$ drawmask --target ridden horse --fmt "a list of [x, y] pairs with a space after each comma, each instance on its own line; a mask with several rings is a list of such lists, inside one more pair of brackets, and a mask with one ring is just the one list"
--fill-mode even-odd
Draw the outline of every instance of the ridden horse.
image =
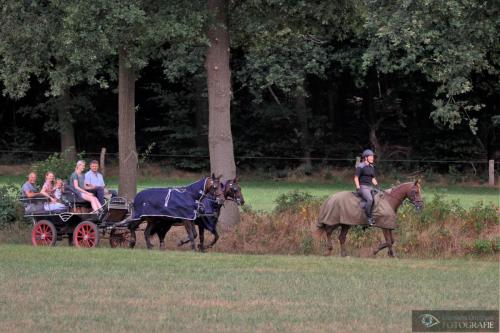
[[[333, 194], [322, 207], [320, 211], [320, 219], [324, 216], [335, 216], [329, 220], [318, 221], [317, 227], [320, 232], [326, 232], [328, 250], [327, 255], [330, 255], [333, 249], [332, 238], [332, 233], [336, 228], [340, 226], [341, 230], [338, 238], [341, 246], [341, 256], [346, 256], [346, 252], [345, 243], [347, 234], [351, 225], [360, 224], [362, 223], [351, 223], [347, 217], [337, 218], [341, 215], [335, 210], [339, 210], [346, 198], [349, 198], [349, 194], [355, 195], [346, 191]], [[421, 188], [419, 180], [412, 182], [404, 183], [382, 192], [383, 198], [378, 200], [386, 200], [388, 205], [393, 211], [394, 217], [397, 210], [406, 198], [413, 204], [418, 212], [423, 206], [423, 201], [421, 195]], [[374, 226], [382, 229], [385, 240], [385, 242], [380, 244], [377, 249], [373, 251], [373, 255], [375, 255], [384, 248], [388, 248], [388, 255], [393, 258], [395, 254], [393, 248], [394, 240], [392, 231], [393, 227], [384, 227], [383, 215], [380, 220], [376, 222]], [[362, 208], [355, 206], [349, 206], [349, 211], [359, 210]], [[366, 218], [363, 212], [363, 220], [362, 224], [366, 224]], [[332, 204], [327, 205], [328, 201]]]
[[[135, 232], [141, 223], [147, 222], [147, 226], [145, 232], [145, 239], [148, 250], [149, 249], [153, 248], [149, 236], [151, 232], [147, 229], [158, 223], [164, 224], [165, 226], [169, 226], [164, 233], [173, 225], [183, 225], [187, 231], [189, 240], [191, 243], [191, 248], [195, 251], [194, 234], [194, 220], [164, 216], [160, 214], [141, 216], [128, 225], [131, 235], [129, 246], [131, 248], [135, 247], [136, 240], [136, 236]], [[201, 201], [203, 197], [208, 195], [212, 196], [217, 200], [223, 200], [222, 195], [220, 177], [216, 177], [213, 173], [212, 176], [204, 178], [204, 185], [202, 190], [196, 191], [190, 189], [191, 185], [183, 188], [181, 188], [192, 200], [192, 201], [197, 203]], [[135, 198], [134, 201], [134, 209], [140, 208], [141, 204], [140, 195], [149, 191], [155, 191], [155, 189], [141, 191]], [[160, 243], [160, 247], [164, 249], [164, 242]]]
[[[200, 238], [199, 249], [203, 253], [205, 249], [213, 247], [219, 238], [219, 236], [216, 228], [221, 207], [225, 204], [221, 204], [209, 199], [213, 209], [210, 209], [208, 214], [200, 214], [198, 218], [193, 223], [198, 226], [198, 230]], [[223, 188], [224, 200], [235, 202], [238, 206], [244, 205], [244, 198], [240, 186], [236, 177], [234, 179], [225, 181]], [[209, 230], [212, 233], [213, 237], [212, 241], [205, 248], [204, 243], [204, 233], [205, 229]], [[179, 241], [178, 246], [181, 246], [189, 242], [189, 238]]]

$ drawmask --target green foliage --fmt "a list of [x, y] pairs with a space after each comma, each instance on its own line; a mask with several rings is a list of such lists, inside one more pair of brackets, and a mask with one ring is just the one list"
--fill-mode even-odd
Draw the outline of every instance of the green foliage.
[[290, 210], [298, 210], [306, 204], [313, 202], [316, 199], [308, 192], [304, 192], [297, 190], [293, 190], [295, 191], [288, 192], [280, 195], [276, 198], [274, 202], [276, 203], [275, 211], [279, 213]]
[[[54, 153], [45, 160], [37, 162], [32, 165], [32, 170], [37, 173], [37, 182], [39, 186], [43, 185], [45, 175], [48, 171], [52, 171], [55, 175], [56, 178], [60, 178], [66, 181], [68, 180], [70, 175], [75, 169], [76, 161], [68, 162], [65, 158], [63, 153]], [[77, 155], [78, 160], [83, 159], [83, 152]]]
[[365, 26], [370, 44], [363, 56], [365, 70], [374, 65], [384, 73], [398, 72], [409, 73], [415, 71], [421, 72], [431, 81], [436, 83], [434, 110], [431, 114], [434, 122], [448, 124], [452, 129], [465, 119], [473, 132], [477, 131], [476, 120], [472, 113], [480, 110], [484, 106], [470, 97], [470, 93], [474, 88], [472, 80], [474, 75], [485, 71], [498, 74], [498, 63], [489, 55], [500, 47], [499, 38], [499, 21], [500, 7], [496, 1], [456, 0], [440, 0], [438, 1], [389, 1], [381, 3], [374, 1], [366, 1], [368, 13]]
[[478, 254], [489, 254], [494, 252], [495, 246], [495, 245], [494, 241], [492, 241], [484, 239], [478, 239], [480, 240], [475, 240], [472, 246], [474, 252]]
[[479, 233], [487, 226], [490, 225], [500, 224], [499, 213], [499, 208], [492, 203], [485, 205], [483, 201], [479, 201], [473, 206], [464, 214], [466, 218], [473, 226], [476, 232]]
[[[31, 75], [50, 83], [49, 95], [61, 95], [65, 89], [86, 81], [104, 88], [109, 87], [109, 81], [117, 79], [116, 64], [117, 56], [120, 49], [126, 50], [128, 66], [137, 71], [141, 70], [153, 59], [159, 59], [163, 61], [170, 49], [186, 48], [186, 44], [191, 45], [203, 44], [202, 29], [206, 18], [201, 1], [162, 2], [150, 1], [113, 1], [109, 0], [89, 1], [55, 1], [47, 3], [43, 1], [2, 3], [2, 19], [0, 26], [0, 78], [5, 84], [5, 93], [18, 97], [23, 97], [30, 86]], [[177, 67], [188, 67], [181, 61], [177, 61]]]
[[323, 76], [331, 60], [330, 56], [332, 48], [330, 43], [345, 39], [360, 23], [357, 7], [359, 1], [322, 1], [311, 3], [302, 1], [298, 2], [285, 2], [277, 0], [254, 0], [234, 4], [232, 9], [233, 23], [231, 27], [233, 44], [245, 50], [244, 62], [237, 74], [240, 80], [250, 87], [251, 91], [258, 97], [264, 92], [275, 87], [287, 94], [293, 96], [304, 96], [308, 94], [304, 91], [306, 75], [314, 75]]
[[13, 223], [17, 221], [21, 221], [23, 216], [22, 209], [18, 201], [20, 194], [20, 189], [19, 185], [10, 184], [0, 186], [0, 228]]

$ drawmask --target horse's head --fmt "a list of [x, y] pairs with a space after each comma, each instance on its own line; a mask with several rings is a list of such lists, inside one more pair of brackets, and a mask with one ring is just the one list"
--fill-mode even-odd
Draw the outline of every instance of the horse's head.
[[410, 202], [414, 205], [417, 211], [420, 211], [424, 206], [424, 202], [421, 195], [421, 187], [420, 180], [416, 180], [409, 188], [407, 192], [406, 193], [406, 198], [408, 198]]
[[212, 173], [212, 176], [207, 178], [206, 184], [205, 187], [205, 194], [214, 198], [218, 204], [222, 204], [224, 200], [224, 195], [222, 187], [221, 178], [221, 176], [216, 177], [214, 173]]
[[237, 177], [233, 178], [235, 179], [228, 180], [225, 182], [224, 189], [224, 197], [226, 200], [230, 200], [234, 201], [237, 205], [244, 205], [244, 199], [243, 194], [242, 194], [240, 185], [238, 182]]

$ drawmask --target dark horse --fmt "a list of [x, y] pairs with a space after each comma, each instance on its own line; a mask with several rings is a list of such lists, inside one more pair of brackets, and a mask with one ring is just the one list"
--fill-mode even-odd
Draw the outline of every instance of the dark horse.
[[[202, 199], [200, 213], [194, 221], [194, 225], [198, 226], [199, 237], [200, 241], [198, 248], [202, 253], [205, 249], [213, 247], [219, 238], [217, 230], [217, 224], [220, 210], [223, 205], [225, 200], [234, 202], [239, 206], [244, 205], [244, 198], [239, 184], [237, 178], [225, 181], [222, 187], [223, 197], [223, 201], [218, 200], [211, 194], [209, 194]], [[160, 249], [164, 249], [164, 238], [172, 226], [177, 226], [181, 224], [167, 224], [156, 221], [148, 221], [148, 225], [145, 230], [145, 239], [150, 239], [151, 236], [156, 233], [160, 241]], [[213, 237], [212, 241], [205, 247], [204, 242], [204, 232], [206, 229], [212, 233]], [[187, 238], [178, 242], [178, 246], [181, 246], [191, 241], [188, 234]], [[198, 237], [193, 227], [193, 229], [194, 238]]]
[[[321, 208], [317, 225], [318, 230], [326, 233], [328, 250], [327, 255], [331, 254], [333, 249], [332, 238], [332, 234], [335, 229], [340, 226], [341, 230], [339, 236], [339, 240], [341, 247], [341, 256], [346, 256], [346, 252], [345, 243], [347, 234], [351, 225], [366, 225], [367, 222], [366, 217], [359, 206], [359, 199], [356, 199], [354, 194], [350, 192], [345, 191], [334, 194], [325, 202]], [[377, 216], [374, 207], [375, 227], [381, 228], [384, 234], [385, 242], [380, 244], [377, 249], [373, 251], [373, 255], [375, 255], [384, 248], [388, 248], [388, 255], [392, 257], [395, 255], [393, 247], [394, 241], [392, 231], [395, 227], [396, 211], [406, 198], [419, 210], [423, 207], [420, 182], [418, 181], [412, 182], [404, 183], [382, 192], [376, 199], [380, 200], [379, 205], [384, 206], [386, 214]]]
[[[177, 216], [168, 215], [163, 209], [162, 204], [170, 199], [172, 189], [148, 189], [140, 192], [134, 199], [134, 218], [128, 225], [131, 234], [130, 238], [129, 247], [134, 248], [136, 241], [136, 236], [135, 232], [141, 223], [146, 222], [148, 223], [144, 234], [149, 236], [149, 226], [159, 223], [169, 227], [165, 230], [165, 234], [172, 225], [183, 225], [187, 231], [189, 240], [191, 243], [191, 248], [195, 251], [194, 234], [195, 236], [193, 220], [196, 218], [199, 204], [206, 195], [212, 197], [217, 201], [223, 201], [223, 196], [220, 178], [212, 174], [212, 177], [207, 177], [189, 186], [175, 189], [174, 190], [181, 193], [185, 202], [186, 207], [183, 207], [182, 201], [176, 204], [182, 213]], [[149, 238], [145, 238], [148, 249], [153, 248]], [[182, 218], [181, 214], [190, 214], [189, 218]], [[160, 248], [164, 248], [164, 243], [160, 242]], [[160, 240], [163, 239], [159, 233]]]

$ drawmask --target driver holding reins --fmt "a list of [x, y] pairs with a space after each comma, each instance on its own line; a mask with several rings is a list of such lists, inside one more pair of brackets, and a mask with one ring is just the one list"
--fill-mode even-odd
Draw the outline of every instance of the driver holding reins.
[[361, 197], [366, 201], [365, 212], [370, 226], [374, 224], [372, 213], [372, 209], [374, 200], [372, 194], [372, 186], [378, 186], [378, 183], [375, 177], [374, 158], [374, 154], [372, 150], [367, 149], [362, 152], [362, 162], [357, 165], [354, 178], [355, 185], [358, 192]]

